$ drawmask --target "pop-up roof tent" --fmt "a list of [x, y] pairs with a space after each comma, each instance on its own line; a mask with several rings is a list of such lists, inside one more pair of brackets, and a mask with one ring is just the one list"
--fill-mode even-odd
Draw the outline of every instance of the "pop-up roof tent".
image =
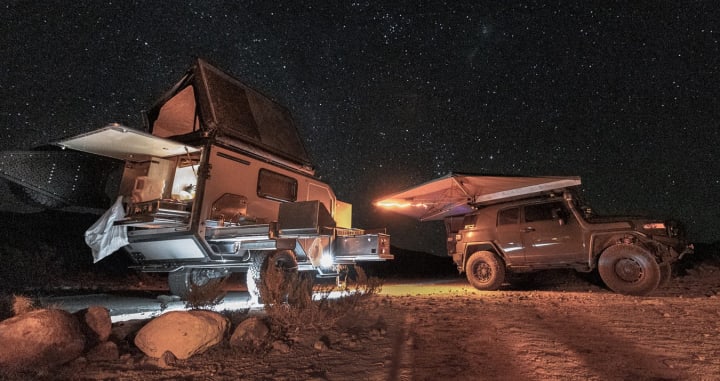
[[141, 160], [151, 156], [164, 157], [197, 150], [191, 145], [198, 145], [206, 138], [222, 140], [231, 145], [240, 145], [265, 151], [306, 168], [313, 167], [290, 113], [287, 109], [202, 59], [198, 59], [177, 84], [161, 97], [146, 114], [148, 133], [114, 125], [57, 142], [60, 146], [124, 160]]
[[424, 221], [441, 220], [446, 217], [462, 215], [472, 212], [474, 207], [522, 197], [527, 197], [581, 184], [580, 177], [521, 177], [487, 176], [457, 173], [451, 173], [445, 176], [422, 184], [398, 193], [376, 200], [375, 205]]
[[108, 178], [117, 162], [111, 161], [100, 170], [93, 170], [99, 160], [74, 151], [85, 152], [121, 160], [142, 161], [152, 157], [162, 157], [195, 152], [208, 139], [254, 151], [268, 152], [286, 163], [312, 173], [312, 165], [289, 110], [202, 59], [198, 59], [178, 82], [155, 103], [146, 114], [148, 132], [141, 131], [115, 124], [56, 142], [60, 146], [71, 150], [53, 151], [0, 151], [0, 176], [36, 195], [43, 198], [43, 205], [79, 205], [105, 208], [108, 201], [104, 194], [106, 187], [102, 180]]
[[288, 109], [277, 103], [216, 67], [199, 58], [182, 79], [155, 104], [147, 113], [149, 131], [152, 135], [162, 137], [184, 138], [191, 140], [195, 137], [226, 137], [272, 153], [303, 166], [310, 167], [311, 161]]

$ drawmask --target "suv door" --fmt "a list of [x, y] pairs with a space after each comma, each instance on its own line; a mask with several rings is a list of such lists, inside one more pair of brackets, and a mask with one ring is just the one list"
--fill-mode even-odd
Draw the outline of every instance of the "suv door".
[[579, 224], [561, 201], [549, 202], [523, 206], [522, 221], [520, 227], [524, 249], [526, 263], [530, 265], [535, 264], [547, 265], [582, 262], [585, 258], [583, 247], [582, 232]]
[[523, 233], [520, 227], [520, 209], [518, 206], [500, 210], [497, 215], [497, 224], [496, 229], [497, 243], [505, 254], [505, 258], [507, 266], [522, 265], [525, 263], [525, 256], [523, 244]]

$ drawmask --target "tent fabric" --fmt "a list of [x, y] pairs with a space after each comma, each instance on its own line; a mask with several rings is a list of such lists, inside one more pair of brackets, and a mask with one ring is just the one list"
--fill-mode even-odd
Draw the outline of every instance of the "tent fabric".
[[115, 226], [114, 221], [121, 220], [125, 217], [124, 209], [122, 201], [123, 197], [119, 196], [111, 208], [104, 213], [85, 233], [85, 239], [86, 243], [91, 249], [95, 263], [115, 252], [129, 243], [126, 226]]
[[375, 205], [386, 208], [395, 212], [415, 218], [421, 221], [441, 220], [446, 217], [467, 214], [480, 205], [492, 203], [513, 198], [529, 196], [558, 189], [580, 185], [580, 177], [529, 177], [487, 176], [457, 173], [451, 173], [447, 175], [375, 201]]
[[311, 161], [289, 110], [263, 94], [203, 60], [198, 58], [195, 85], [200, 100], [201, 114], [204, 124], [211, 128], [217, 128], [222, 135], [226, 135], [277, 154], [304, 166], [312, 166]]

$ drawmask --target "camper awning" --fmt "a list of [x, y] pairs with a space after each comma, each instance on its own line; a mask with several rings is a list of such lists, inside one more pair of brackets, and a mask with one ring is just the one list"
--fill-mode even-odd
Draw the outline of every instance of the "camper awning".
[[515, 198], [530, 196], [568, 187], [581, 185], [580, 177], [522, 177], [488, 176], [454, 173], [442, 177], [375, 201], [375, 205], [424, 221], [440, 220], [446, 217], [466, 214], [472, 211], [474, 206], [478, 206]]
[[158, 157], [163, 158], [196, 152], [199, 152], [198, 148], [155, 136], [119, 125], [113, 124], [97, 130], [86, 133], [57, 142], [60, 147], [67, 148], [122, 160], [139, 161], [147, 160], [152, 157]]

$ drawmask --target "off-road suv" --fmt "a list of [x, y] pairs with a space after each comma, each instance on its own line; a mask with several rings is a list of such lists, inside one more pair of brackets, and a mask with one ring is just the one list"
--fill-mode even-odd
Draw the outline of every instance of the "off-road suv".
[[618, 293], [641, 295], [648, 294], [671, 277], [671, 264], [687, 254], [689, 249], [679, 238], [678, 226], [668, 222], [627, 217], [602, 218], [593, 216], [578, 204], [572, 192], [566, 190], [561, 194], [527, 199], [488, 206], [462, 218], [462, 226], [456, 231], [450, 227], [448, 240], [454, 244], [450, 252], [459, 269], [465, 272], [468, 280], [475, 288], [487, 290], [497, 289], [503, 283], [506, 271], [523, 272], [556, 268], [572, 268], [581, 272], [589, 272], [597, 268], [601, 278], [609, 288]]
[[399, 207], [409, 215], [413, 209], [425, 214], [417, 215], [421, 220], [444, 219], [447, 232], [448, 253], [473, 286], [482, 290], [496, 290], [504, 283], [507, 272], [529, 272], [548, 269], [571, 268], [583, 273], [598, 270], [600, 277], [611, 290], [622, 294], [644, 295], [652, 292], [671, 277], [673, 263], [692, 252], [693, 246], [685, 243], [681, 229], [677, 223], [632, 217], [602, 217], [593, 215], [590, 208], [578, 201], [575, 190], [580, 178], [535, 178], [452, 175], [424, 184], [381, 201], [379, 205]]

